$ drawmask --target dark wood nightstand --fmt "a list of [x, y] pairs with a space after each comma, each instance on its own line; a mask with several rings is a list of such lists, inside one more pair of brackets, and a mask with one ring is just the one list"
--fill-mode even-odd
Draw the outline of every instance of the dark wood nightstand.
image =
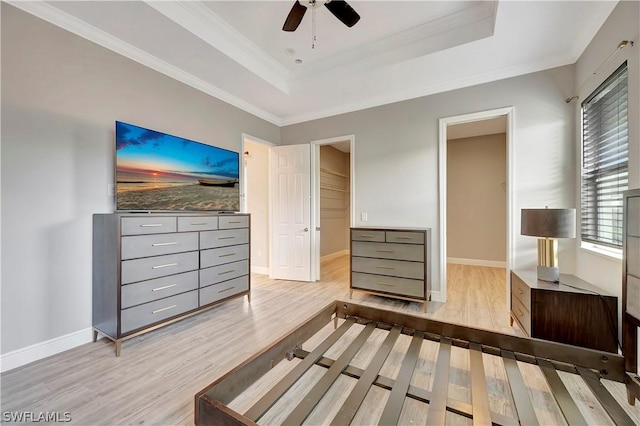
[[617, 338], [618, 328], [617, 297], [612, 295], [577, 277], [567, 274], [561, 274], [559, 284], [538, 280], [535, 271], [511, 271], [511, 325], [515, 320], [525, 334], [531, 337], [548, 340], [610, 352], [618, 352]]

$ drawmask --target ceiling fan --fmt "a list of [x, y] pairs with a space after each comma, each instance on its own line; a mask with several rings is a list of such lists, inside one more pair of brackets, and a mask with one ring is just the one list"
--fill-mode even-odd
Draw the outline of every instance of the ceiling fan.
[[341, 0], [296, 0], [283, 25], [283, 31], [293, 32], [297, 29], [302, 20], [305, 13], [308, 8], [314, 9], [323, 5], [337, 18], [347, 26], [351, 27], [359, 21], [360, 17], [356, 11], [345, 1]]

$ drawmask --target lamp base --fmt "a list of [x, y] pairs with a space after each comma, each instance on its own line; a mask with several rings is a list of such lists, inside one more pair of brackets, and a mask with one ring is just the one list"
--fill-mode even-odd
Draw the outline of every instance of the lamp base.
[[559, 282], [559, 267], [543, 266], [537, 265], [537, 278], [540, 280], [552, 282]]

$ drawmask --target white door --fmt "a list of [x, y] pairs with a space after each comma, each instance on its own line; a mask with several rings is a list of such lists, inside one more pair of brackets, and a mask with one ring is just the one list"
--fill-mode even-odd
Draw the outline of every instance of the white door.
[[311, 281], [311, 263], [310, 166], [310, 145], [290, 145], [273, 147], [271, 153], [271, 197], [272, 201], [271, 278], [288, 280]]

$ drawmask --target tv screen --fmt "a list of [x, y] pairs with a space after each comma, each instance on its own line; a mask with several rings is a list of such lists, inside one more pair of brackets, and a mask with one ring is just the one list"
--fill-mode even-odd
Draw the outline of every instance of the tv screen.
[[239, 153], [117, 121], [116, 126], [116, 210], [122, 211], [240, 211], [239, 176]]

